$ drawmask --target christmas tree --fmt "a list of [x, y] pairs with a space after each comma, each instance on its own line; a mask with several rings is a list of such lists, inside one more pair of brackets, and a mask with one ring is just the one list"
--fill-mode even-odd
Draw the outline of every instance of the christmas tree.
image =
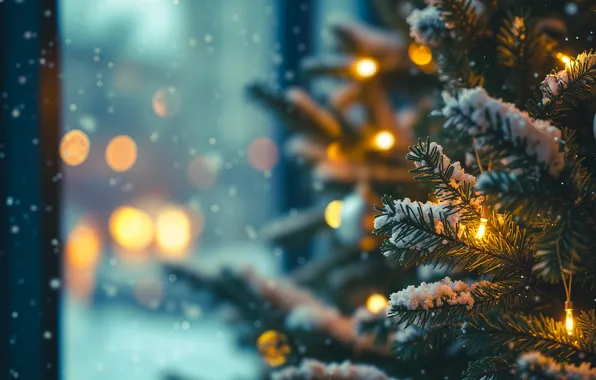
[[[226, 272], [214, 278], [179, 267], [168, 268], [200, 288], [208, 288], [234, 305], [235, 314], [243, 323], [245, 343], [256, 346], [277, 379], [515, 378], [596, 379], [596, 256], [593, 252], [596, 223], [596, 185], [591, 175], [595, 166], [596, 125], [595, 110], [596, 53], [589, 50], [596, 7], [589, 2], [444, 0], [430, 1], [413, 10], [390, 1], [390, 9], [408, 10], [406, 21], [414, 44], [399, 39], [399, 34], [379, 34], [360, 27], [341, 25], [335, 30], [344, 47], [332, 60], [317, 59], [305, 63], [305, 72], [317, 76], [348, 77], [348, 85], [336, 90], [323, 107], [304, 91], [291, 89], [280, 92], [263, 85], [252, 86], [251, 93], [284, 118], [286, 124], [303, 133], [290, 144], [295, 154], [310, 161], [325, 180], [327, 189], [341, 183], [344, 189], [357, 188], [360, 199], [377, 205], [373, 232], [384, 239], [379, 252], [375, 248], [380, 240], [356, 230], [334, 247], [337, 252], [312, 261], [289, 275], [290, 279], [270, 281], [253, 272]], [[321, 225], [334, 223], [328, 205], [275, 222], [265, 235], [275, 241], [285, 241]], [[400, 128], [391, 109], [390, 89], [416, 87], [407, 81], [414, 81], [423, 95], [440, 86], [441, 101], [422, 95], [418, 97], [416, 121]], [[365, 117], [356, 122], [342, 106], [361, 102]], [[415, 60], [415, 52], [432, 52], [436, 68]], [[404, 145], [413, 136], [436, 135], [411, 143], [404, 163]], [[396, 183], [403, 186], [398, 198], [388, 195], [374, 202], [375, 193], [394, 194]], [[408, 49], [417, 69], [398, 59]], [[431, 201], [413, 201], [404, 196], [420, 197], [428, 189], [431, 193]], [[404, 173], [407, 169], [423, 190], [416, 192]], [[358, 221], [372, 220], [370, 213], [362, 212]], [[418, 117], [429, 113], [425, 107], [434, 108], [432, 118]], [[350, 286], [332, 288], [333, 280]], [[353, 285], [369, 281], [374, 287]], [[388, 302], [382, 295], [392, 293]]]

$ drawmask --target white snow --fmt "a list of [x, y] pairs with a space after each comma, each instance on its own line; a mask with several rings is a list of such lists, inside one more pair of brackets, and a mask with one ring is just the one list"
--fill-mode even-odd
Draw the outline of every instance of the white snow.
[[583, 380], [591, 380], [596, 379], [596, 368], [591, 368], [590, 364], [586, 362], [583, 363], [578, 366], [566, 363], [559, 363], [553, 359], [538, 352], [528, 352], [519, 356], [517, 363], [518, 367], [523, 371], [533, 371], [540, 370], [549, 376], [549, 378], [556, 379]]
[[428, 6], [421, 10], [416, 9], [406, 18], [406, 22], [410, 25], [410, 36], [415, 39], [416, 42], [431, 47], [437, 47], [442, 39], [445, 37], [446, 27], [439, 9], [434, 6]]
[[380, 228], [388, 223], [396, 223], [389, 240], [398, 247], [403, 248], [422, 248], [425, 243], [420, 242], [415, 245], [411, 244], [415, 237], [412, 235], [402, 236], [398, 241], [398, 237], [402, 229], [406, 228], [406, 225], [399, 223], [405, 220], [408, 214], [413, 215], [418, 215], [418, 207], [421, 207], [424, 219], [428, 222], [434, 219], [435, 232], [439, 234], [445, 230], [441, 218], [445, 217], [448, 223], [453, 227], [461, 219], [461, 215], [457, 211], [449, 210], [449, 203], [434, 203], [429, 201], [423, 203], [406, 198], [402, 200], [394, 200], [394, 206], [396, 211], [395, 215], [381, 215], [375, 218], [374, 225], [375, 229]]
[[483, 281], [469, 285], [459, 280], [453, 281], [447, 277], [439, 282], [431, 283], [422, 282], [418, 287], [411, 285], [404, 289], [396, 293], [390, 295], [389, 306], [399, 308], [404, 307], [410, 310], [439, 308], [445, 304], [454, 305], [465, 305], [470, 310], [474, 304], [474, 299], [471, 292], [478, 286], [484, 285], [487, 281]]
[[374, 366], [353, 363], [349, 361], [345, 361], [341, 364], [333, 363], [326, 364], [312, 359], [305, 359], [299, 367], [290, 367], [273, 374], [272, 380], [393, 380]]
[[[462, 116], [471, 121], [452, 124], [448, 123], [446, 125], [457, 129], [464, 133], [474, 136], [488, 133], [492, 131], [501, 133], [504, 139], [511, 142], [517, 147], [524, 148], [527, 155], [535, 156], [538, 162], [546, 167], [551, 176], [555, 177], [562, 171], [564, 163], [564, 154], [559, 149], [562, 134], [560, 130], [546, 121], [533, 119], [525, 112], [520, 111], [512, 104], [490, 97], [483, 88], [477, 87], [473, 89], [464, 89], [455, 97], [446, 92], [442, 93], [445, 105], [442, 112], [445, 117], [450, 118]], [[477, 138], [478, 149], [482, 149], [486, 143], [484, 138]], [[522, 145], [524, 139], [527, 144]]]

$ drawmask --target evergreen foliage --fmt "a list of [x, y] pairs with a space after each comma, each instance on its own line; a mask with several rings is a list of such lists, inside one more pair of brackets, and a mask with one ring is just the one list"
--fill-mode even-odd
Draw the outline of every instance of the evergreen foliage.
[[[427, 139], [411, 147], [407, 158], [416, 166], [411, 172], [416, 180], [429, 184], [437, 203], [424, 203], [383, 197], [374, 232], [387, 237], [382, 246], [382, 253], [404, 266], [426, 264], [446, 266], [478, 280], [469, 287], [472, 301], [460, 302], [460, 294], [441, 288], [439, 283], [410, 287], [392, 295], [388, 317], [398, 325], [413, 325], [417, 333], [393, 346], [397, 356], [407, 360], [429, 348], [419, 343], [435, 336], [447, 337], [446, 329], [455, 333], [454, 341], [460, 342], [469, 354], [481, 358], [471, 362], [463, 375], [465, 379], [546, 378], [594, 378], [589, 366], [596, 366], [596, 319], [593, 302], [595, 285], [596, 190], [590, 167], [584, 165], [585, 141], [575, 139], [575, 133], [593, 125], [567, 124], [568, 120], [578, 120], [573, 114], [595, 102], [596, 54], [588, 50], [568, 60], [563, 71], [553, 72], [542, 82], [538, 78], [556, 65], [555, 43], [537, 24], [530, 13], [498, 1], [450, 0], [435, 2], [449, 33], [441, 35], [442, 43], [429, 46], [438, 58], [439, 72], [445, 87], [443, 115], [445, 139], [478, 159], [477, 178], [463, 172], [462, 165], [448, 158], [440, 145]], [[567, 330], [563, 316], [563, 287], [574, 303], [575, 326], [571, 332]], [[485, 236], [475, 236], [482, 223], [486, 226]], [[527, 356], [530, 351], [549, 358]], [[491, 49], [497, 54], [479, 57]], [[495, 25], [500, 25], [496, 34], [490, 32]], [[412, 30], [416, 30], [415, 20], [410, 20]], [[483, 212], [489, 204], [492, 212]], [[549, 377], [548, 366], [554, 371]]]

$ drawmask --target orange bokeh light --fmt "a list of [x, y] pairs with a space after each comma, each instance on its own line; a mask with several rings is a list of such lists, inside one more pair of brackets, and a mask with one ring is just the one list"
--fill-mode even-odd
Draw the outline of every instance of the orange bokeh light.
[[135, 163], [137, 159], [137, 145], [131, 137], [124, 135], [120, 135], [112, 139], [108, 144], [105, 153], [106, 162], [111, 169], [117, 172], [124, 172], [130, 169]]
[[166, 208], [157, 215], [155, 225], [155, 232], [156, 242], [159, 248], [162, 256], [169, 259], [179, 259], [185, 256], [189, 247], [191, 241], [192, 231], [191, 221], [189, 217], [183, 210], [176, 208]]
[[250, 163], [256, 170], [263, 171], [272, 169], [278, 161], [279, 157], [279, 153], [277, 145], [269, 138], [264, 137], [262, 138], [258, 138], [253, 141], [248, 148], [247, 154]]
[[174, 87], [170, 87], [170, 88], [158, 90], [155, 94], [152, 101], [152, 106], [155, 114], [161, 117], [171, 117], [180, 110], [181, 104], [181, 99], [179, 94]]
[[154, 234], [154, 228], [153, 221], [150, 215], [144, 211], [139, 209], [127, 206], [122, 206], [115, 210], [111, 215], [109, 221], [109, 229], [113, 239], [119, 246], [128, 251], [135, 252], [139, 252], [145, 250], [150, 245], [153, 240]]
[[66, 258], [68, 267], [76, 270], [81, 269], [90, 269], [95, 267], [101, 254], [102, 244], [100, 236], [96, 229], [89, 222], [81, 222], [72, 229], [68, 235], [65, 247]]
[[59, 150], [60, 156], [66, 165], [75, 166], [82, 164], [88, 157], [90, 149], [90, 142], [86, 133], [78, 129], [70, 131], [63, 136], [60, 143]]

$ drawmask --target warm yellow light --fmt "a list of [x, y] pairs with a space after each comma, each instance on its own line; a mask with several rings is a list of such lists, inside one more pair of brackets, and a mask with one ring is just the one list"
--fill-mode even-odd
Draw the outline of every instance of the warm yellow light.
[[279, 331], [273, 330], [268, 330], [260, 335], [257, 340], [257, 348], [261, 356], [267, 364], [273, 367], [281, 366], [286, 363], [288, 357], [291, 352], [291, 347], [287, 336]]
[[137, 147], [133, 139], [126, 135], [122, 135], [116, 137], [110, 141], [106, 149], [105, 154], [106, 162], [111, 169], [117, 172], [124, 172], [128, 170], [133, 166], [137, 159]]
[[572, 335], [573, 334], [574, 324], [573, 316], [572, 311], [573, 311], [571, 302], [567, 301], [565, 304], [565, 312], [566, 316], [565, 321], [565, 325], [568, 335]]
[[182, 210], [175, 208], [169, 208], [160, 212], [157, 216], [155, 225], [156, 231], [156, 241], [163, 255], [170, 259], [177, 259], [184, 256], [190, 244], [192, 234], [191, 227], [191, 221], [187, 214]]
[[556, 58], [563, 62], [566, 66], [567, 67], [569, 67], [571, 63], [571, 58], [568, 56], [560, 52], [556, 54]]
[[70, 232], [66, 241], [65, 250], [68, 267], [74, 270], [78, 270], [94, 268], [99, 259], [102, 247], [101, 240], [98, 233], [90, 224], [82, 222], [74, 227]]
[[341, 225], [341, 213], [343, 202], [340, 200], [334, 200], [327, 205], [325, 209], [324, 216], [325, 222], [331, 227], [335, 229], [339, 228]]
[[90, 149], [90, 142], [86, 133], [80, 130], [76, 129], [70, 131], [63, 136], [60, 143], [59, 150], [60, 156], [65, 164], [72, 166], [77, 166], [84, 162], [88, 157]]
[[429, 64], [432, 60], [432, 54], [431, 50], [427, 47], [423, 45], [414, 42], [409, 45], [408, 54], [412, 62], [419, 66], [423, 66]]
[[374, 135], [373, 140], [373, 145], [376, 150], [383, 151], [388, 151], [394, 147], [396, 141], [395, 137], [392, 132], [386, 131], [379, 131]]
[[378, 71], [378, 65], [376, 61], [370, 58], [363, 58], [356, 61], [354, 65], [354, 70], [356, 74], [360, 77], [365, 78], [369, 78], [375, 75]]
[[381, 294], [376, 293], [369, 296], [366, 302], [366, 307], [372, 314], [377, 314], [384, 310], [388, 307], [388, 301], [385, 296]]
[[484, 237], [486, 230], [486, 223], [489, 221], [485, 218], [481, 218], [480, 221], [476, 236], [477, 239], [481, 239]]
[[123, 248], [129, 251], [136, 252], [145, 250], [151, 243], [153, 239], [153, 221], [150, 215], [144, 211], [139, 209], [127, 206], [123, 206], [116, 209], [111, 215], [109, 221], [109, 230], [115, 242]]
[[331, 142], [327, 147], [327, 158], [330, 160], [335, 160], [339, 158], [340, 156], [340, 144], [337, 142]]

